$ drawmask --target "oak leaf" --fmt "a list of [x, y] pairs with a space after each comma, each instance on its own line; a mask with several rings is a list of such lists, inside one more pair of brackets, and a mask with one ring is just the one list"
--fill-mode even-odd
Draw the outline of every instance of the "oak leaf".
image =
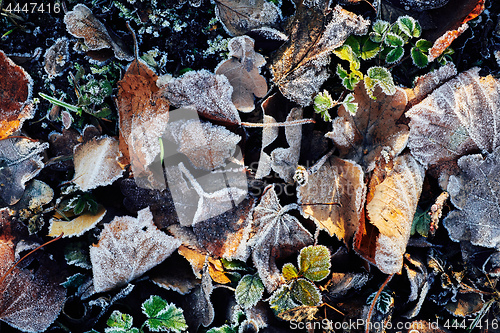
[[358, 104], [358, 110], [354, 116], [342, 106], [338, 109], [338, 117], [333, 122], [331, 131], [325, 135], [332, 140], [340, 151], [340, 156], [355, 161], [364, 167], [365, 171], [370, 171], [374, 169], [375, 165], [374, 161], [383, 150], [388, 150], [392, 156], [397, 156], [406, 146], [409, 131], [406, 125], [396, 123], [403, 113], [408, 102], [406, 93], [401, 88], [396, 88], [395, 94], [390, 96], [383, 93], [378, 86], [375, 90], [376, 101], [369, 97], [363, 84], [358, 84], [354, 91], [354, 102]]
[[0, 50], [0, 139], [1, 140], [12, 134], [21, 128], [24, 121], [33, 118], [35, 113], [35, 109], [31, 100], [33, 83], [31, 77], [25, 72], [23, 68], [15, 64], [4, 52]]
[[301, 224], [296, 217], [288, 214], [288, 211], [299, 208], [294, 204], [281, 206], [273, 185], [269, 185], [264, 191], [259, 204], [255, 209], [253, 215], [255, 233], [250, 241], [252, 249], [252, 259], [262, 281], [268, 291], [271, 292], [277, 289], [285, 281], [276, 265], [276, 260], [291, 254], [313, 242], [313, 236]]
[[105, 226], [100, 236], [98, 244], [90, 247], [90, 256], [92, 265], [95, 292], [105, 291], [127, 283], [143, 274], [150, 269], [164, 261], [168, 257], [179, 247], [180, 241], [168, 235], [157, 229], [153, 222], [150, 209], [146, 208], [138, 212], [137, 218], [127, 216], [114, 218], [110, 223]]
[[226, 76], [233, 87], [232, 100], [235, 106], [239, 111], [246, 112], [251, 112], [254, 108], [254, 96], [259, 97], [264, 97], [267, 92], [267, 83], [264, 77], [260, 75], [259, 70], [266, 62], [263, 56], [254, 51], [254, 40], [246, 36], [236, 37], [230, 40], [228, 46], [230, 58], [220, 63], [214, 73]]
[[322, 84], [329, 76], [327, 69], [332, 51], [341, 46], [346, 39], [352, 34], [363, 34], [367, 32], [369, 25], [369, 21], [343, 9], [339, 5], [329, 11], [329, 0], [319, 0], [316, 6], [310, 8], [303, 4], [299, 4], [289, 27], [289, 40], [278, 51], [272, 62], [271, 69], [274, 83], [278, 86], [283, 95], [303, 106], [309, 105]]

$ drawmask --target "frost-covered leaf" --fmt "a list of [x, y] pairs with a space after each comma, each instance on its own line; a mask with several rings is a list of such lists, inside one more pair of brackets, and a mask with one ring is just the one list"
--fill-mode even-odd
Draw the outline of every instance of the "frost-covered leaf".
[[[390, 309], [395, 306], [394, 305], [394, 298], [391, 293], [387, 292], [388, 291], [383, 290], [378, 297], [376, 301], [376, 309], [382, 313], [385, 314], [389, 313]], [[367, 304], [371, 304], [375, 298], [377, 293], [378, 292], [374, 292], [367, 298], [366, 303]]]
[[291, 291], [290, 286], [285, 284], [283, 285], [273, 293], [269, 300], [269, 304], [271, 309], [277, 314], [279, 314], [292, 309], [296, 308], [301, 305], [295, 301], [292, 295]]
[[124, 284], [138, 277], [153, 267], [162, 262], [175, 251], [180, 244], [179, 240], [165, 234], [156, 228], [152, 220], [152, 215], [148, 207], [138, 212], [137, 218], [127, 216], [114, 218], [112, 222], [106, 225], [100, 236], [99, 244], [90, 247], [90, 254], [94, 279], [94, 285], [96, 292], [102, 292]]
[[169, 303], [157, 295], [152, 295], [150, 298], [143, 302], [142, 307], [142, 311], [148, 318], [145, 323], [150, 330], [156, 332], [174, 332], [179, 333], [187, 329], [186, 321], [183, 314], [183, 310], [177, 307], [173, 303]]
[[393, 160], [382, 155], [370, 181], [366, 207], [366, 215], [362, 222], [356, 235], [355, 248], [364, 258], [373, 263], [383, 272], [387, 274], [394, 274], [401, 270], [403, 263], [403, 257], [410, 234], [413, 219], [421, 193], [424, 175], [424, 168], [409, 153], [397, 157]]
[[50, 75], [55, 76], [60, 75], [69, 64], [69, 55], [68, 48], [69, 42], [66, 37], [62, 37], [57, 39], [53, 45], [45, 51], [44, 60], [44, 68], [46, 73]]
[[[273, 170], [278, 173], [279, 177], [287, 182], [291, 182], [294, 174], [297, 167], [300, 154], [301, 141], [302, 135], [302, 129], [301, 125], [285, 126], [285, 135], [289, 148], [276, 148], [269, 154], [264, 150], [275, 141], [279, 133], [278, 127], [271, 126], [277, 121], [272, 116], [264, 114], [264, 126], [262, 134], [262, 145], [258, 168], [255, 178], [260, 179], [268, 175]], [[301, 108], [293, 108], [287, 117], [285, 122], [290, 122], [302, 119], [303, 112]], [[262, 106], [263, 110], [266, 110], [266, 105], [274, 95], [264, 102]], [[266, 124], [271, 125], [266, 128]]]
[[338, 108], [338, 117], [334, 120], [332, 126], [332, 131], [326, 134], [335, 144], [340, 151], [340, 156], [355, 161], [364, 167], [365, 171], [371, 171], [374, 167], [374, 159], [379, 156], [381, 151], [388, 148], [394, 156], [398, 155], [406, 146], [409, 131], [407, 125], [396, 123], [404, 111], [408, 100], [406, 94], [402, 89], [398, 88], [392, 96], [385, 95], [380, 88], [375, 88], [374, 95], [378, 98], [374, 100], [369, 96], [363, 84], [358, 84], [353, 92], [354, 100], [358, 105], [358, 110], [354, 116], [342, 107]]
[[430, 287], [432, 282], [432, 278], [430, 278], [425, 264], [420, 260], [416, 258], [412, 258], [409, 254], [404, 255], [408, 261], [404, 263], [404, 267], [407, 276], [410, 283], [410, 294], [408, 297], [408, 302], [415, 302], [414, 307], [403, 316], [409, 319], [414, 318], [420, 312], [422, 305], [425, 300]]
[[403, 32], [410, 38], [419, 38], [422, 31], [422, 29], [419, 23], [413, 17], [409, 16], [399, 16], [396, 22], [399, 29]]
[[129, 51], [124, 43], [113, 33], [108, 31], [105, 25], [96, 18], [88, 7], [82, 4], [77, 4], [72, 11], [67, 12], [64, 17], [64, 21], [68, 32], [72, 35], [79, 38], [84, 38], [85, 45], [91, 50], [99, 50], [105, 48], [112, 48], [116, 57], [121, 60], [133, 61], [134, 57], [133, 54]]
[[420, 49], [414, 46], [411, 50], [411, 57], [414, 65], [420, 68], [423, 68], [427, 66], [429, 62], [427, 55]]
[[393, 95], [396, 93], [397, 89], [393, 81], [391, 73], [384, 67], [373, 66], [368, 69], [367, 74], [364, 78], [365, 87], [368, 94], [372, 99], [376, 99], [378, 95], [374, 94], [375, 87], [380, 87], [385, 95]]
[[230, 58], [224, 61], [218, 65], [215, 71], [216, 74], [226, 76], [233, 88], [232, 97], [233, 103], [237, 109], [243, 112], [250, 112], [254, 110], [254, 97], [264, 97], [267, 92], [267, 83], [264, 77], [260, 73], [260, 69], [265, 63], [264, 57], [254, 51], [254, 40], [246, 36], [236, 37], [230, 40], [228, 46]]
[[276, 259], [286, 256], [311, 243], [313, 239], [311, 234], [300, 223], [297, 218], [286, 213], [292, 209], [296, 209], [297, 205], [288, 205], [283, 208], [280, 204], [273, 185], [269, 185], [264, 191], [259, 204], [255, 209], [253, 214], [255, 234], [251, 240], [252, 252], [252, 259], [262, 281], [266, 288], [269, 292], [274, 291], [284, 280], [279, 271], [276, 265]]
[[210, 298], [214, 288], [207, 267], [205, 267], [202, 277], [202, 282], [200, 286], [195, 288], [188, 296], [184, 298], [185, 305], [184, 308], [186, 323], [191, 330], [197, 330], [200, 325], [207, 327], [213, 322], [215, 314], [213, 305]]
[[297, 189], [298, 202], [301, 206], [301, 210], [303, 215], [312, 219], [320, 229], [326, 230], [331, 236], [335, 235], [338, 239], [343, 241], [347, 244], [357, 230], [365, 198], [364, 174], [360, 166], [353, 162], [348, 160], [343, 160], [334, 156], [329, 157], [325, 155], [313, 168], [318, 171], [308, 174], [308, 182]]
[[4, 139], [21, 128], [24, 121], [32, 118], [35, 114], [35, 109], [31, 101], [32, 95], [32, 89], [33, 83], [30, 75], [25, 72], [23, 68], [15, 64], [4, 52], [0, 50], [0, 94], [2, 97], [0, 101], [0, 140]]
[[364, 34], [368, 31], [369, 22], [360, 17], [337, 6], [333, 10], [328, 10], [329, 0], [320, 0], [317, 5], [311, 8], [302, 5], [298, 7], [290, 25], [289, 41], [279, 49], [272, 63], [271, 68], [274, 83], [278, 86], [283, 95], [303, 106], [309, 105], [323, 83], [329, 76], [326, 68], [329, 63], [329, 56], [332, 51], [342, 45], [351, 34]]
[[241, 120], [237, 110], [232, 101], [233, 88], [226, 77], [222, 75], [216, 75], [205, 70], [191, 71], [178, 78], [172, 80], [167, 84], [161, 88], [164, 96], [174, 105], [179, 107], [190, 106], [194, 106], [198, 112], [209, 119], [223, 122], [231, 124], [240, 124]]
[[386, 35], [386, 36], [384, 41], [387, 46], [396, 47], [402, 47], [404, 44], [404, 40], [398, 35], [394, 33], [390, 32]]
[[412, 107], [406, 114], [410, 119], [410, 133], [408, 144], [412, 154], [419, 161], [427, 166], [433, 166], [448, 161], [453, 161], [466, 154], [480, 149], [485, 152], [493, 152], [500, 142], [497, 130], [500, 119], [500, 86], [498, 80], [491, 76], [483, 77], [478, 76], [479, 68], [474, 68], [460, 74], [437, 88], [420, 103]]
[[137, 333], [140, 331], [136, 328], [132, 328], [133, 322], [133, 318], [130, 314], [123, 313], [117, 310], [114, 310], [108, 319], [106, 323], [109, 327], [105, 328], [105, 333]]
[[310, 280], [315, 281], [321, 281], [329, 275], [330, 271], [331, 264], [330, 257], [330, 251], [325, 246], [321, 245], [316, 245], [302, 248], [298, 257], [298, 264], [300, 272], [304, 277]]
[[459, 175], [450, 177], [447, 190], [450, 194], [452, 203], [457, 209], [448, 214], [443, 223], [448, 231], [451, 238], [456, 241], [469, 241], [476, 245], [487, 247], [500, 248], [500, 229], [498, 225], [500, 205], [499, 207], [497, 194], [500, 189], [499, 177], [500, 171], [500, 148], [497, 148], [493, 153], [488, 155], [484, 159], [480, 154], [461, 157], [458, 161], [461, 172]]
[[282, 268], [282, 274], [286, 281], [290, 281], [299, 277], [299, 272], [296, 267], [292, 264], [290, 263], [286, 263]]
[[[46, 330], [54, 321], [61, 311], [66, 299], [66, 289], [59, 285], [62, 281], [57, 263], [49, 258], [42, 250], [31, 257], [37, 267], [36, 272], [24, 267], [24, 263], [22, 263], [6, 276], [0, 286], [0, 319], [13, 327], [25, 332], [40, 332]], [[22, 223], [15, 220], [11, 217], [8, 208], [0, 209], [0, 277], [5, 274], [19, 258], [16, 247], [21, 239], [27, 239], [27, 233]]]
[[235, 152], [237, 143], [241, 140], [240, 136], [231, 132], [224, 127], [207, 122], [201, 122], [197, 119], [191, 119], [187, 120], [180, 120], [168, 123], [166, 132], [167, 138], [178, 144], [178, 152], [182, 153], [188, 157], [191, 163], [195, 168], [210, 171], [225, 166], [227, 159], [233, 156]]
[[288, 321], [300, 322], [305, 321], [313, 321], [317, 312], [318, 312], [319, 308], [315, 306], [300, 306], [295, 308], [288, 310], [278, 314], [277, 317], [283, 320]]
[[337, 297], [345, 295], [349, 291], [353, 289], [359, 289], [365, 285], [369, 279], [369, 273], [341, 273], [333, 272], [332, 277], [327, 286], [328, 290], [328, 296], [333, 297]]
[[102, 206], [100, 206], [96, 214], [86, 213], [77, 217], [70, 221], [53, 218], [50, 221], [50, 225], [49, 232], [48, 236], [56, 237], [63, 233], [64, 233], [63, 237], [68, 237], [79, 236], [91, 229], [99, 222], [102, 220], [106, 213], [106, 209]]
[[65, 247], [64, 252], [64, 257], [68, 265], [74, 265], [86, 269], [91, 269], [91, 265], [89, 255], [89, 248], [85, 242], [79, 242], [73, 241]]
[[41, 153], [50, 146], [48, 143], [44, 143], [34, 142], [28, 139], [12, 138], [0, 140], [0, 183], [5, 185], [0, 187], [0, 205], [4, 206], [3, 202], [11, 206], [20, 200], [24, 192], [26, 183], [37, 175], [44, 166], [42, 159]]
[[322, 300], [320, 292], [318, 288], [311, 282], [302, 278], [300, 278], [292, 282], [291, 287], [291, 293], [293, 298], [298, 302], [303, 305], [310, 306], [316, 306], [320, 305]]
[[404, 53], [404, 49], [401, 47], [397, 47], [392, 49], [391, 49], [387, 55], [386, 54], [386, 59], [385, 59], [388, 64], [393, 64], [397, 62], [403, 57]]
[[264, 290], [264, 286], [258, 275], [254, 274], [255, 275], [246, 275], [239, 281], [235, 291], [235, 295], [237, 303], [245, 309], [251, 308], [257, 304], [257, 302], [261, 300]]
[[320, 114], [325, 122], [327, 122], [331, 121], [330, 115], [327, 111], [332, 108], [336, 105], [336, 103], [332, 98], [328, 91], [324, 90], [324, 91], [317, 94], [314, 99], [314, 103], [313, 105], [315, 112]]
[[216, 0], [216, 13], [217, 17], [223, 24], [230, 35], [235, 36], [242, 35], [250, 30], [260, 28], [264, 26], [272, 26], [281, 16], [281, 11], [274, 3], [264, 0]]
[[100, 186], [105, 186], [110, 184], [117, 179], [121, 177], [123, 171], [120, 167], [117, 161], [119, 154], [119, 145], [118, 140], [110, 137], [93, 138], [92, 140], [75, 147], [74, 154], [75, 175], [72, 181], [79, 186], [84, 192]]

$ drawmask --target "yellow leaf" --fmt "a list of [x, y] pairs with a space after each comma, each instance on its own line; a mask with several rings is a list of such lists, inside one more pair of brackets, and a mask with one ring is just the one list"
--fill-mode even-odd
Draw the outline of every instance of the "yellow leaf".
[[99, 222], [100, 222], [106, 213], [106, 209], [102, 206], [100, 206], [97, 212], [97, 214], [93, 215], [89, 213], [81, 215], [74, 219], [69, 222], [55, 219], [51, 219], [51, 223], [49, 232], [48, 236], [54, 237], [58, 236], [62, 233], [64, 233], [64, 237], [80, 236], [86, 231], [90, 230], [92, 228]]

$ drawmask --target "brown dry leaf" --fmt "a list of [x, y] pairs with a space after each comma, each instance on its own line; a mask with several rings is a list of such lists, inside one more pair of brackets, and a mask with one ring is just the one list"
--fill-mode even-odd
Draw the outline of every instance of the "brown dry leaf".
[[50, 146], [48, 143], [41, 143], [32, 141], [28, 139], [14, 138], [0, 139], [0, 205], [4, 202], [8, 205], [12, 205], [19, 201], [23, 194], [25, 189], [25, 183], [35, 177], [44, 166], [42, 159], [41, 153]]
[[443, 223], [449, 233], [451, 239], [458, 241], [469, 241], [473, 244], [486, 247], [500, 248], [500, 228], [498, 224], [500, 207], [498, 200], [498, 194], [500, 190], [500, 147], [484, 158], [480, 154], [461, 157], [458, 162], [461, 171], [459, 175], [450, 177], [447, 190], [450, 194], [452, 203], [457, 209], [448, 214]]
[[91, 229], [99, 222], [102, 220], [106, 213], [106, 209], [100, 205], [96, 214], [85, 213], [70, 221], [68, 221], [52, 218], [50, 221], [50, 227], [48, 236], [56, 237], [63, 233], [64, 233], [63, 237], [68, 237], [79, 236]]
[[164, 96], [174, 105], [179, 107], [192, 106], [201, 114], [208, 119], [230, 124], [240, 124], [241, 120], [237, 110], [232, 101], [232, 97], [233, 88], [226, 77], [222, 75], [217, 75], [205, 70], [191, 71], [178, 78], [173, 79], [161, 88]]
[[360, 226], [355, 239], [355, 249], [366, 259], [374, 264], [383, 272], [387, 274], [394, 274], [401, 270], [403, 263], [403, 257], [410, 234], [413, 219], [421, 193], [424, 175], [424, 167], [417, 162], [411, 155], [407, 154], [399, 156], [393, 159], [386, 154], [382, 154], [379, 164], [375, 169], [369, 185], [369, 191], [367, 195], [366, 216], [362, 216]]
[[[46, 330], [54, 321], [61, 311], [66, 299], [66, 289], [60, 286], [60, 272], [57, 263], [49, 259], [46, 254], [37, 253], [29, 259], [37, 258], [38, 264], [37, 270], [33, 272], [26, 268], [16, 267], [5, 279], [0, 286], [0, 320], [24, 332], [40, 332]], [[24, 226], [19, 222], [12, 219], [6, 207], [0, 211], [0, 276], [4, 275], [19, 258], [16, 255], [16, 249], [21, 237], [25, 238], [26, 234]], [[27, 263], [23, 261], [20, 266]]]
[[92, 13], [88, 7], [82, 4], [77, 4], [73, 9], [65, 14], [64, 19], [67, 31], [72, 35], [78, 38], [84, 38], [85, 45], [91, 50], [98, 50], [106, 48], [112, 48], [117, 59], [122, 60], [132, 61], [134, 58], [133, 54], [129, 51], [124, 43], [112, 32], [106, 28], [104, 24], [99, 21]]
[[30, 76], [26, 73], [22, 67], [16, 65], [4, 52], [0, 50], [0, 139], [1, 140], [7, 137], [21, 128], [24, 121], [33, 118], [35, 110], [31, 100], [33, 82]]
[[228, 32], [232, 36], [242, 35], [250, 30], [266, 26], [272, 26], [281, 16], [281, 11], [274, 3], [264, 0], [216, 0], [216, 16], [221, 21]]
[[409, 319], [416, 317], [420, 311], [423, 303], [425, 300], [434, 278], [429, 276], [426, 266], [426, 262], [422, 262], [419, 258], [413, 258], [409, 253], [405, 254], [406, 261], [404, 264], [404, 268], [410, 284], [410, 294], [407, 299], [407, 302], [414, 302], [414, 307], [403, 316]]
[[84, 192], [97, 187], [109, 185], [117, 179], [121, 177], [123, 171], [120, 167], [117, 161], [119, 154], [119, 141], [113, 138], [104, 136], [100, 138], [94, 138], [91, 140], [75, 147], [74, 152], [74, 156], [75, 174], [73, 180]]
[[426, 166], [434, 166], [450, 160], [454, 160], [468, 153], [480, 150], [491, 153], [500, 143], [497, 131], [500, 121], [500, 86], [497, 79], [491, 76], [483, 77], [478, 76], [479, 68], [474, 68], [458, 75], [435, 90], [420, 103], [412, 107], [405, 115], [412, 119], [409, 124], [410, 130], [408, 145], [414, 157]]
[[210, 298], [214, 289], [210, 275], [208, 271], [208, 266], [204, 266], [203, 273], [201, 280], [201, 285], [195, 288], [188, 296], [183, 298], [184, 307], [183, 307], [186, 320], [189, 328], [196, 331], [200, 325], [207, 327], [213, 322], [215, 315], [214, 308]]
[[181, 242], [175, 238], [167, 235], [161, 231], [154, 225], [149, 207], [138, 212], [138, 218], [128, 216], [116, 217], [103, 228], [98, 244], [90, 247], [90, 256], [92, 265], [95, 292], [105, 291], [127, 283], [143, 274], [150, 269], [164, 261], [168, 257], [178, 248]]
[[318, 171], [309, 174], [307, 183], [302, 186], [298, 185], [297, 192], [298, 202], [301, 206], [302, 213], [304, 216], [312, 219], [320, 229], [326, 230], [330, 236], [335, 236], [347, 244], [357, 231], [366, 195], [366, 190], [364, 182], [364, 174], [361, 167], [356, 163], [348, 160], [344, 160], [334, 156], [328, 157], [328, 155], [319, 161], [312, 167]]
[[369, 25], [369, 21], [362, 18], [337, 6], [331, 10], [328, 8], [330, 1], [326, 0], [318, 0], [316, 5], [310, 8], [303, 4], [299, 4], [288, 30], [289, 41], [280, 48], [275, 56], [271, 68], [274, 83], [278, 86], [283, 95], [303, 106], [309, 105], [312, 101], [313, 96], [318, 92], [320, 87], [329, 76], [327, 69], [330, 59], [331, 52], [342, 45], [345, 40], [352, 34], [363, 34], [367, 32]]
[[266, 289], [270, 292], [274, 291], [281, 284], [285, 281], [276, 265], [276, 260], [296, 252], [300, 249], [313, 243], [313, 237], [302, 225], [297, 218], [287, 213], [289, 210], [298, 209], [298, 205], [292, 204], [282, 207], [274, 189], [274, 185], [269, 185], [264, 191], [259, 204], [254, 210], [253, 217], [255, 233], [251, 239], [252, 255], [253, 262]]
[[376, 100], [371, 99], [367, 93], [364, 84], [358, 84], [354, 91], [355, 103], [358, 103], [358, 110], [355, 115], [350, 114], [342, 105], [338, 111], [338, 117], [333, 122], [331, 131], [325, 135], [332, 140], [340, 151], [340, 156], [354, 161], [362, 165], [367, 173], [375, 168], [375, 160], [383, 150], [387, 150], [392, 156], [397, 156], [406, 146], [409, 131], [407, 126], [403, 124], [397, 124], [397, 121], [403, 113], [408, 100], [405, 91], [397, 87], [395, 94], [390, 96], [383, 93], [378, 86], [374, 92]]
[[68, 48], [69, 42], [66, 37], [62, 37], [57, 39], [53, 45], [47, 50], [44, 56], [44, 68], [46, 73], [50, 75], [55, 76], [60, 75], [68, 65], [69, 57]]
[[254, 110], [254, 96], [262, 98], [267, 94], [267, 83], [264, 77], [260, 73], [260, 69], [266, 62], [262, 55], [254, 51], [254, 40], [246, 36], [232, 38], [228, 43], [229, 55], [230, 58], [220, 63], [214, 73], [226, 76], [233, 87], [232, 100], [236, 108], [242, 112], [250, 112]]

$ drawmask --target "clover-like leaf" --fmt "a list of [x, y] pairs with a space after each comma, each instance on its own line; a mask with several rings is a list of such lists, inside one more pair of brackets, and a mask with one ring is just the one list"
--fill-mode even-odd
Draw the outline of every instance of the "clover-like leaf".
[[420, 48], [416, 47], [412, 47], [411, 52], [411, 57], [414, 65], [420, 68], [423, 68], [427, 66], [429, 62], [428, 58]]
[[299, 272], [296, 267], [292, 264], [290, 263], [286, 263], [282, 268], [282, 273], [286, 281], [290, 281], [299, 277]]
[[290, 287], [289, 285], [283, 285], [273, 293], [269, 300], [269, 304], [271, 309], [277, 314], [279, 314], [289, 310], [300, 306], [300, 304], [295, 301]]
[[375, 99], [376, 97], [374, 93], [375, 86], [379, 86], [386, 95], [394, 95], [396, 92], [396, 87], [393, 81], [392, 76], [386, 68], [377, 66], [373, 66], [368, 69], [367, 74], [364, 78], [365, 86], [368, 94], [371, 98]]
[[313, 281], [321, 281], [329, 275], [330, 271], [331, 264], [330, 257], [330, 252], [325, 246], [321, 245], [316, 245], [302, 248], [298, 257], [298, 263], [301, 274], [306, 278]]
[[404, 40], [399, 36], [394, 33], [391, 32], [387, 34], [385, 38], [385, 44], [391, 47], [402, 47], [404, 44]]
[[130, 314], [123, 313], [115, 309], [110, 316], [106, 323], [109, 327], [105, 328], [105, 333], [137, 333], [140, 331], [136, 328], [132, 328], [133, 322], [133, 318]]
[[400, 30], [405, 33], [408, 37], [412, 38], [416, 38], [420, 37], [422, 30], [422, 29], [419, 23], [413, 17], [409, 16], [400, 16], [397, 20], [397, 25]]
[[320, 292], [318, 288], [311, 282], [302, 278], [300, 278], [292, 282], [291, 287], [291, 293], [293, 298], [298, 302], [303, 305], [310, 306], [316, 306], [320, 305], [322, 300]]
[[163, 331], [179, 333], [187, 329], [186, 321], [183, 314], [183, 310], [171, 303], [169, 303], [159, 296], [153, 294], [150, 298], [143, 302], [142, 306], [142, 310], [148, 319], [144, 322], [150, 330], [156, 332], [165, 332]]
[[[376, 309], [384, 314], [386, 314], [389, 312], [390, 308], [394, 306], [394, 298], [391, 293], [388, 292], [384, 290], [380, 294], [376, 302]], [[372, 303], [376, 296], [377, 292], [374, 292], [367, 298], [366, 303], [368, 304]]]
[[257, 302], [261, 300], [264, 290], [264, 286], [258, 275], [254, 274], [255, 275], [246, 275], [239, 281], [235, 291], [235, 295], [237, 303], [245, 309], [251, 308], [257, 304]]
[[390, 27], [390, 23], [386, 21], [382, 20], [377, 20], [372, 24], [371, 28], [372, 32], [371, 31], [369, 35], [371, 40], [376, 43], [380, 43], [384, 40], [384, 36]]
[[404, 53], [404, 49], [401, 47], [395, 47], [388, 52], [386, 56], [386, 61], [388, 64], [392, 64], [397, 62], [403, 57]]

